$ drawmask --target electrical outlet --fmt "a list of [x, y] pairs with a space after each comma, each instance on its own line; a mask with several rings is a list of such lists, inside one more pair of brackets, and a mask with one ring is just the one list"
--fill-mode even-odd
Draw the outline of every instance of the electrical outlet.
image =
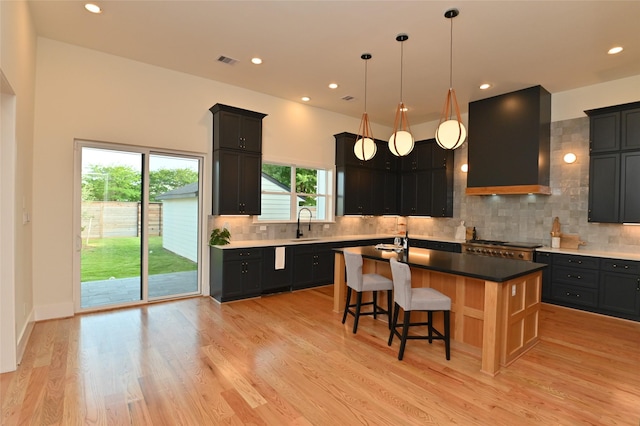
[[265, 231], [267, 230], [267, 226], [263, 225], [260, 226], [260, 231]]

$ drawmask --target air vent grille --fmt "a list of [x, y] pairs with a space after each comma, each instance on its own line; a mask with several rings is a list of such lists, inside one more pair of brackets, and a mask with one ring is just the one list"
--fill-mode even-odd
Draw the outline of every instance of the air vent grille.
[[355, 99], [355, 97], [350, 95], [347, 95], [341, 98], [341, 99], [345, 101], [351, 101]]
[[218, 57], [217, 61], [220, 62], [227, 64], [232, 65], [238, 62], [238, 60], [222, 55]]

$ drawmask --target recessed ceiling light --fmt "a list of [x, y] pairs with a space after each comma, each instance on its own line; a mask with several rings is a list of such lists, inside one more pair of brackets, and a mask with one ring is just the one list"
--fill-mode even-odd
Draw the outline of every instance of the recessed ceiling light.
[[608, 50], [608, 54], [612, 54], [611, 55], [619, 53], [623, 51], [623, 48], [619, 46], [617, 46]]
[[306, 96], [305, 96], [301, 98], [302, 101], [307, 102], [311, 100], [311, 98]]
[[338, 84], [334, 83], [331, 83], [327, 86], [331, 89], [335, 89], [338, 88]]
[[102, 12], [101, 8], [98, 5], [90, 3], [88, 3], [84, 5], [84, 6], [86, 10], [92, 13], [98, 14]]
[[478, 87], [482, 90], [485, 90], [490, 88], [491, 86], [490, 84], [486, 83], [482, 84]]
[[255, 57], [251, 59], [251, 61], [252, 63], [257, 65], [262, 64], [262, 59], [257, 57]]

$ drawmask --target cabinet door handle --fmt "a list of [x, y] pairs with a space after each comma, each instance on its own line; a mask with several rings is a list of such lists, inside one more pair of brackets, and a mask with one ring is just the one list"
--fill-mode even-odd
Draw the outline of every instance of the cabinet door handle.
[[567, 274], [567, 278], [570, 278], [581, 279], [581, 277], [582, 276], [578, 275]]
[[582, 261], [580, 260], [575, 261], [575, 260], [570, 259], [569, 258], [568, 263], [575, 263], [573, 262], [580, 264], [582, 264]]
[[581, 297], [580, 296], [580, 294], [573, 294], [569, 292], [566, 292], [566, 296], [573, 296], [577, 298]]

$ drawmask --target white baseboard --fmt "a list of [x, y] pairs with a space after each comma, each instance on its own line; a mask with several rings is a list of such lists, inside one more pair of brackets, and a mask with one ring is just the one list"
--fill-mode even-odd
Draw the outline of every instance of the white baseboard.
[[46, 305], [40, 305], [35, 308], [35, 321], [41, 321], [51, 319], [63, 318], [70, 317], [74, 316], [74, 306], [73, 302], [68, 302], [66, 303], [62, 303]]
[[18, 365], [20, 364], [26, 349], [26, 347], [35, 324], [34, 317], [34, 310], [32, 309], [28, 316], [27, 321], [18, 336], [17, 342], [16, 353], [16, 362]]

